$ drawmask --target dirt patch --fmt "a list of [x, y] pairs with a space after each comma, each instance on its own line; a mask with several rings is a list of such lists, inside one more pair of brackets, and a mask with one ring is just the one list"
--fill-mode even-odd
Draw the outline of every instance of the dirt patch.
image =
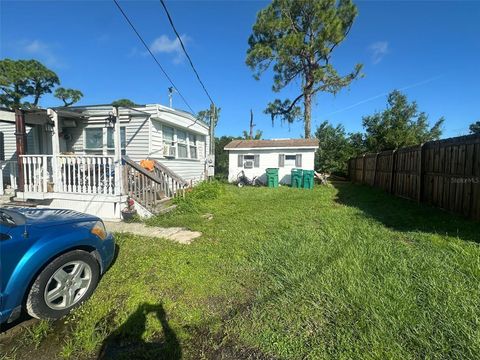
[[29, 329], [38, 324], [39, 320], [22, 316], [21, 322], [16, 322], [14, 326], [0, 334], [0, 347], [2, 350], [2, 359], [24, 359], [47, 360], [51, 360], [59, 358], [59, 353], [63, 345], [64, 338], [69, 331], [63, 320], [52, 322], [52, 326], [44, 338], [40, 339], [38, 343], [34, 341], [30, 333]]

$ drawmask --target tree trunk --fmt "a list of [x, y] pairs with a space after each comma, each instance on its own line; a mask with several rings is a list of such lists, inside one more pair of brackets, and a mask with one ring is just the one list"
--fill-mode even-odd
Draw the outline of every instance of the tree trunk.
[[311, 105], [312, 97], [311, 90], [305, 87], [304, 92], [304, 122], [305, 138], [308, 139], [311, 137]]

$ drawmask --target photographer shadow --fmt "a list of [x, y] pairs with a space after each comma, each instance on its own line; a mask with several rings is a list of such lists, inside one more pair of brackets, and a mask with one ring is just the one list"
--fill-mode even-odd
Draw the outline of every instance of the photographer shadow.
[[[104, 340], [98, 358], [102, 360], [111, 359], [181, 359], [182, 355], [181, 346], [175, 333], [168, 323], [166, 314], [161, 304], [156, 305], [143, 303], [137, 309], [123, 324]], [[162, 338], [152, 342], [147, 342], [143, 339], [143, 335], [146, 329], [147, 316], [152, 313], [155, 314], [155, 318], [160, 322], [163, 332]]]

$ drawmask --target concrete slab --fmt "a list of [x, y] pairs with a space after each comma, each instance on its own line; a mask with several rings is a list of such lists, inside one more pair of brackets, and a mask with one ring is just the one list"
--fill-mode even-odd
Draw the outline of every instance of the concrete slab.
[[109, 222], [105, 222], [105, 225], [108, 231], [123, 233], [129, 233], [141, 236], [157, 238], [164, 238], [183, 244], [190, 244], [195, 239], [201, 236], [203, 234], [196, 231], [192, 231], [179, 227], [173, 227], [165, 228], [148, 226], [142, 223]]

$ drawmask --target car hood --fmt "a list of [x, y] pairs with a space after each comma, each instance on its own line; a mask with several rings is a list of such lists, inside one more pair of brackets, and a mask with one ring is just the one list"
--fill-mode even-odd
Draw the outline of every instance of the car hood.
[[78, 212], [72, 210], [56, 209], [28, 208], [18, 208], [14, 209], [11, 209], [25, 216], [25, 224], [38, 227], [43, 227], [56, 226], [70, 223], [74, 223], [98, 221], [100, 220], [98, 217]]

